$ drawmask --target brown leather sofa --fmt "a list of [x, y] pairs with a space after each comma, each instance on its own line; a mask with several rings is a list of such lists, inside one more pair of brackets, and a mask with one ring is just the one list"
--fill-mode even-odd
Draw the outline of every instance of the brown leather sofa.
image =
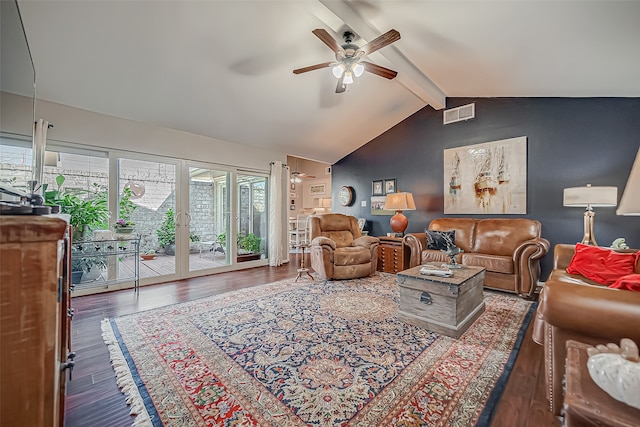
[[[541, 225], [539, 221], [521, 218], [478, 219], [474, 218], [439, 218], [431, 221], [428, 230], [446, 231], [455, 230], [455, 245], [465, 251], [457, 256], [457, 261], [463, 265], [480, 266], [486, 269], [485, 274], [484, 287], [487, 288], [513, 292], [527, 299], [533, 298], [540, 274], [540, 259], [548, 252], [550, 244], [547, 240], [541, 237]], [[448, 262], [449, 258], [443, 251], [426, 249], [426, 233], [411, 233], [404, 236], [405, 250], [409, 249], [409, 263], [411, 267], [430, 262]]]
[[[607, 288], [583, 276], [569, 274], [566, 270], [570, 263], [575, 251], [575, 245], [559, 244], [554, 247], [554, 268], [542, 290], [534, 323], [533, 340], [544, 347], [546, 389], [551, 411], [558, 415], [562, 407], [563, 397], [562, 381], [565, 373], [566, 340], [574, 340], [592, 345], [612, 343], [619, 344], [621, 338], [629, 338], [640, 344], [640, 292]], [[636, 264], [636, 273], [640, 273], [640, 260]]]
[[368, 276], [376, 272], [377, 264], [377, 255], [379, 239], [371, 236], [362, 236], [356, 217], [340, 214], [322, 214], [310, 216], [308, 225], [311, 240], [310, 253], [312, 267], [322, 279], [350, 279]]

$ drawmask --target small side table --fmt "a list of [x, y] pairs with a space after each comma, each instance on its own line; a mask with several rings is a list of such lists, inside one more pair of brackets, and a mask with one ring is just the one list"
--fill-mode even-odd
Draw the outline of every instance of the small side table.
[[595, 426], [618, 427], [636, 427], [640, 425], [640, 410], [614, 399], [593, 382], [589, 374], [587, 366], [588, 356], [586, 349], [590, 345], [570, 340], [566, 342], [567, 348], [564, 407], [563, 405], [564, 421], [564, 427], [588, 427]]
[[301, 245], [296, 245], [296, 247], [301, 249], [302, 253], [301, 255], [301, 259], [300, 268], [298, 268], [297, 273], [298, 273], [296, 277], [295, 282], [297, 282], [305, 273], [312, 279], [310, 280], [314, 280], [313, 276], [309, 273], [309, 269], [305, 267], [305, 249], [309, 247], [309, 245], [307, 244], [299, 244]]
[[404, 250], [402, 237], [397, 237], [379, 236], [378, 257], [377, 270], [395, 274], [408, 268], [408, 260]]

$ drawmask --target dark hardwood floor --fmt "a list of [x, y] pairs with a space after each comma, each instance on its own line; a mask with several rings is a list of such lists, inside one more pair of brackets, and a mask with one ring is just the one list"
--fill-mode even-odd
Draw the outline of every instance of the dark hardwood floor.
[[[139, 296], [135, 296], [132, 290], [127, 290], [73, 298], [71, 302], [75, 312], [72, 324], [72, 348], [77, 354], [73, 377], [67, 388], [65, 422], [66, 427], [129, 427], [133, 421], [123, 395], [118, 389], [106, 346], [101, 337], [100, 321], [106, 318], [127, 314], [222, 293], [287, 278], [294, 278], [300, 257], [296, 255], [289, 264], [279, 267], [261, 267], [235, 272], [224, 273], [140, 288]], [[529, 326], [520, 352], [493, 421], [492, 426], [509, 427], [558, 427], [561, 423], [548, 411], [544, 391], [543, 349], [531, 340], [532, 327]], [[309, 265], [308, 254], [305, 262]]]

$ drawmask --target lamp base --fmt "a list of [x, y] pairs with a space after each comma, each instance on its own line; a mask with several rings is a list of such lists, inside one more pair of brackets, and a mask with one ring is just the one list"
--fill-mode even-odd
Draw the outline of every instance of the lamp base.
[[584, 234], [581, 243], [587, 245], [597, 246], [597, 244], [594, 235], [594, 222], [595, 214], [593, 210], [587, 209], [584, 214]]
[[408, 224], [408, 220], [406, 216], [402, 214], [402, 211], [396, 211], [395, 215], [391, 217], [390, 221], [390, 225], [392, 230], [397, 233], [402, 233], [404, 236], [404, 232], [407, 228]]

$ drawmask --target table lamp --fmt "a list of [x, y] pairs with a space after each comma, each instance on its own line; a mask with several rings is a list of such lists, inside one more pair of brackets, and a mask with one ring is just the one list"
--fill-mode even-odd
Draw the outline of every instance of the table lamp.
[[403, 234], [408, 225], [408, 219], [402, 213], [403, 210], [415, 210], [416, 208], [412, 194], [408, 192], [399, 192], [395, 193], [387, 194], [385, 199], [384, 210], [395, 210], [396, 214], [390, 218], [390, 222], [391, 228], [394, 232]]
[[579, 187], [565, 188], [563, 196], [563, 206], [576, 207], [585, 207], [584, 220], [584, 234], [581, 243], [583, 244], [597, 246], [594, 234], [594, 220], [595, 214], [592, 207], [615, 207], [617, 204], [617, 187], [605, 186], [591, 186], [591, 183], [584, 187]]
[[616, 211], [617, 215], [630, 215], [640, 216], [640, 150], [639, 148], [635, 161], [633, 165], [625, 188], [621, 199], [619, 207]]

